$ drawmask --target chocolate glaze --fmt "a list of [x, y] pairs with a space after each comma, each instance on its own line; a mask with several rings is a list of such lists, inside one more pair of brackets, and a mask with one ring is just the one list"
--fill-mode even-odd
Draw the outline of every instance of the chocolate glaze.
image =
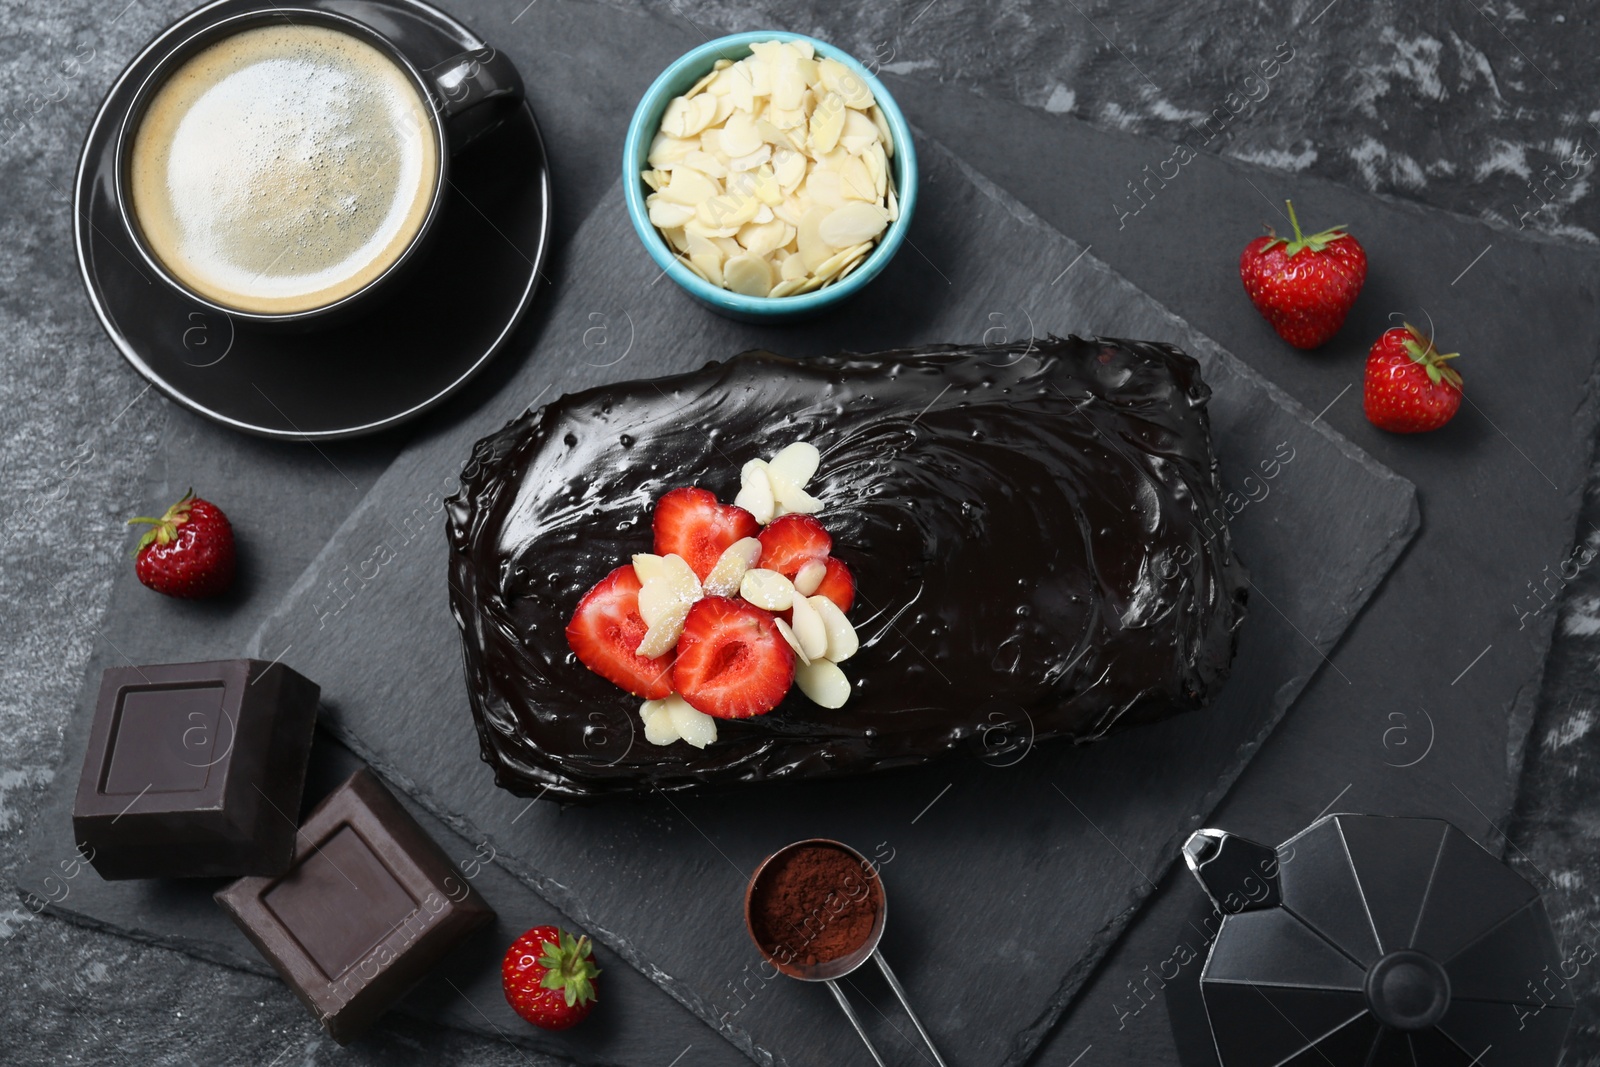
[[[1209, 391], [1194, 360], [1171, 345], [1055, 337], [1018, 346], [941, 347], [799, 360], [753, 351], [681, 376], [614, 385], [569, 395], [525, 415], [480, 444], [448, 509], [453, 611], [463, 631], [467, 680], [484, 756], [503, 789], [574, 799], [742, 782], [852, 774], [918, 764], [956, 749], [986, 750], [1060, 737], [1083, 740], [1206, 705], [1227, 677], [1244, 611], [1246, 575], [1231, 553], [1205, 410]], [[584, 591], [634, 553], [650, 551], [653, 502], [670, 488], [696, 484], [731, 502], [743, 464], [801, 438], [819, 447], [823, 462], [808, 489], [825, 502], [821, 517], [859, 586], [852, 617], [861, 651], [841, 666], [856, 688], [845, 707], [826, 711], [793, 690], [777, 710], [748, 720], [719, 722], [719, 741], [702, 751], [680, 742], [661, 748], [645, 741], [636, 699], [583, 667], [568, 649], [563, 628]], [[996, 731], [1002, 719], [1030, 725]]]

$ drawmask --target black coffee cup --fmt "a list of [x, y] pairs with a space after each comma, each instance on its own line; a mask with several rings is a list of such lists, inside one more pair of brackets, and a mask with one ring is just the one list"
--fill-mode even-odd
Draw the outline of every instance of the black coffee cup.
[[[391, 38], [358, 19], [327, 11], [298, 8], [272, 7], [231, 16], [184, 37], [160, 38], [149, 48], [161, 57], [136, 92], [119, 130], [116, 156], [115, 195], [121, 217], [135, 247], [161, 283], [195, 303], [244, 324], [305, 329], [345, 322], [372, 308], [421, 259], [435, 226], [448, 182], [451, 156], [500, 124], [522, 101], [524, 85], [510, 58], [488, 46], [463, 53], [421, 69]], [[134, 208], [129, 183], [129, 160], [135, 140], [153, 98], [177, 69], [201, 52], [245, 30], [274, 25], [312, 25], [340, 31], [371, 45], [386, 57], [407, 77], [425, 105], [437, 164], [425, 215], [402, 252], [367, 284], [325, 304], [278, 313], [233, 307], [201, 294], [174, 275], [147, 241]]]

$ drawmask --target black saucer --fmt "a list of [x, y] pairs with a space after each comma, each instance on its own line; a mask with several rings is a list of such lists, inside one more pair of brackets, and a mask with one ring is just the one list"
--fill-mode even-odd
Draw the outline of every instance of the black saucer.
[[[528, 105], [452, 159], [450, 183], [425, 260], [397, 284], [384, 302], [356, 321], [303, 333], [258, 331], [185, 300], [151, 277], [124, 231], [114, 194], [114, 151], [125, 107], [153, 64], [153, 44], [134, 59], [109, 91], [87, 135], [75, 186], [75, 239], [80, 267], [92, 304], [109, 335], [132, 365], [169, 397], [195, 412], [245, 432], [287, 439], [351, 437], [387, 428], [439, 404], [480, 370], [520, 320], [533, 298], [550, 233], [550, 175], [537, 122]], [[325, 9], [360, 19], [392, 38], [421, 68], [485, 44], [469, 28], [418, 0], [300, 0], [300, 6]], [[188, 15], [159, 38], [190, 34], [219, 19], [263, 6], [259, 0], [222, 0]]]

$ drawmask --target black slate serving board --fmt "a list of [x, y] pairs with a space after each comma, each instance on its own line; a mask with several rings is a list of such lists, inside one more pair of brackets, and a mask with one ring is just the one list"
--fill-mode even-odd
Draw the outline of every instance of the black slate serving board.
[[[535, 358], [474, 418], [419, 440], [405, 450], [259, 633], [253, 654], [285, 657], [324, 685], [327, 728], [467, 838], [491, 841], [506, 865], [759, 1061], [849, 1063], [866, 1056], [821, 990], [762, 982], [738, 913], [747, 871], [769, 850], [800, 836], [838, 836], [881, 858], [895, 916], [884, 946], [953, 1061], [995, 1063], [1024, 1059], [1138, 903], [1182, 836], [1213, 803], [1299, 691], [1404, 546], [1418, 519], [1412, 488], [1318, 425], [1305, 411], [928, 140], [922, 140], [924, 199], [906, 251], [863, 297], [824, 321], [783, 331], [726, 322], [657, 287], [613, 191], [578, 233]], [[850, 782], [766, 789], [720, 798], [652, 798], [569, 811], [495, 790], [466, 711], [454, 626], [443, 598], [443, 543], [425, 520], [476, 438], [543, 396], [609, 381], [690, 369], [710, 356], [762, 345], [792, 354], [980, 337], [995, 329], [999, 308], [1044, 330], [1117, 333], [1178, 343], [1204, 362], [1225, 487], [1237, 491], [1236, 542], [1253, 575], [1255, 611], [1245, 628], [1234, 678], [1215, 709], [1088, 748], [1041, 746], [1010, 767], [961, 762]], [[1006, 961], [1015, 981], [979, 989], [951, 981], [938, 962], [945, 945], [962, 938]], [[887, 1009], [867, 1013], [884, 1046], [902, 1045], [903, 1022]], [[1102, 853], [1108, 836], [1126, 858], [1108, 867]], [[599, 738], [621, 751], [630, 737]]]

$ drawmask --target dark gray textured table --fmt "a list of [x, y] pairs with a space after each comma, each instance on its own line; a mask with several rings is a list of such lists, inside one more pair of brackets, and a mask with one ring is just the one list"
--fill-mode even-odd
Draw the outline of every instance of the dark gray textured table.
[[[1596, 212], [1585, 183], [1557, 173], [1598, 139], [1585, 120], [1593, 34], [1582, 12], [1438, 5], [1414, 12], [1397, 4], [1299, 3], [1268, 21], [1250, 5], [1209, 0], [1170, 13], [1154, 3], [1060, 9], [1045, 3], [918, 2], [845, 15], [823, 5], [774, 5], [758, 14], [726, 4], [676, 4], [681, 17], [708, 26], [780, 25], [817, 33], [885, 61], [888, 71], [1033, 105], [1039, 130], [1084, 119], [1104, 128], [1165, 136], [1217, 108], [1254, 62], [1292, 34], [1299, 51], [1266, 100], [1239, 113], [1207, 152], [1314, 173], [1500, 221], [1504, 230], [1484, 229], [1482, 272], [1519, 227], [1548, 236], [1551, 264], [1584, 263]], [[36, 792], [61, 760], [59, 732], [126, 542], [118, 521], [133, 505], [127, 494], [170, 412], [116, 361], [86, 310], [71, 261], [66, 195], [81, 129], [121, 62], [184, 5], [68, 5], [12, 16], [4, 46], [5, 226], [1, 429], [11, 522], [0, 586], [13, 610], [5, 622], [0, 779], [1, 860], [9, 871]], [[274, 985], [206, 968], [180, 957], [3, 911], [4, 1046], [15, 1061], [387, 1062], [426, 1041], [428, 1060], [523, 1063], [514, 1051], [399, 1022], [377, 1043], [337, 1054]], [[1593, 790], [1583, 781], [1594, 697], [1595, 579], [1586, 568], [1567, 591], [1556, 652], [1533, 734], [1529, 783], [1511, 833], [1533, 877], [1549, 879], [1566, 932], [1582, 936], [1594, 914]], [[1297, 827], [1348, 785], [1340, 806], [1384, 808], [1418, 795], [1417, 773], [1384, 769], [1385, 708], [1362, 712], [1373, 749], [1358, 761], [1326, 759], [1352, 710], [1332, 704], [1290, 719], [1217, 818], [1250, 833]], [[1120, 240], [1151, 240], [1165, 209], [1206, 210], [1181, 201], [1181, 186], [1118, 226], [1120, 184], [1140, 173], [1101, 173], [1102, 210], [1068, 232], [1317, 409], [1349, 381], [1348, 361], [1320, 382], [1288, 373], [1295, 358], [1221, 313], [1240, 297], [1223, 276], [1197, 279], [1183, 257], [1136, 272], [1119, 261]], [[1161, 998], [1136, 1013], [1131, 983], [1165, 959], [1193, 896], [1166, 886], [1092, 984], [1042, 1059], [1051, 1063], [1173, 1062]], [[566, 9], [518, 2], [455, 9], [490, 37], [541, 32]], [[1442, 741], [1425, 788], [1448, 796], [1458, 773], [1483, 767], [1483, 751], [1460, 753]], [[596, 78], [622, 78], [629, 41], [597, 41], [585, 54]], [[1053, 190], [1046, 174], [1027, 189], [989, 169], [1046, 218]], [[1121, 137], [1127, 161], [1165, 159], [1168, 140]], [[1360, 414], [1348, 396], [1325, 416], [1365, 445]], [[378, 469], [380, 445], [371, 466], [343, 462], [352, 506]], [[1494, 575], [1509, 612], [1527, 576]], [[1266, 169], [1244, 172], [1274, 195], [1291, 181]], [[1578, 1062], [1595, 1062], [1595, 1037], [1582, 1034], [1573, 1049]], [[1525, 185], [1549, 167], [1545, 207]], [[1477, 619], [1440, 620], [1470, 635]], [[582, 195], [570, 170], [561, 193]]]

